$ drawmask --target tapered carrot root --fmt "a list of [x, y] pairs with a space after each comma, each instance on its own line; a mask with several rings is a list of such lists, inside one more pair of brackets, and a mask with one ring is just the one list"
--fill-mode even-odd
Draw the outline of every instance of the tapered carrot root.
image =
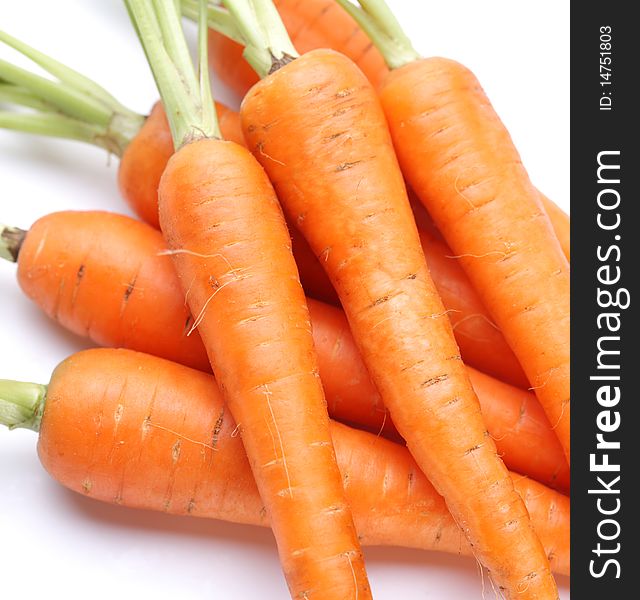
[[174, 263], [214, 373], [237, 425], [277, 540], [281, 563], [293, 598], [370, 598], [362, 553], [344, 493], [329, 433], [326, 403], [319, 377], [307, 306], [291, 250], [289, 234], [275, 194], [264, 171], [246, 148], [231, 142], [205, 139], [186, 144], [170, 158], [159, 187], [159, 209], [161, 229], [174, 258]]
[[[194, 323], [184, 301], [184, 295], [160, 233], [149, 226], [124, 216], [101, 212], [62, 212], [43, 217], [22, 237], [16, 256], [18, 263], [18, 280], [24, 292], [50, 316], [71, 331], [91, 338], [98, 344], [144, 351], [208, 372], [210, 366], [197, 329], [187, 336]], [[509, 468], [564, 491], [569, 489], [568, 468], [557, 439], [532, 394], [521, 391], [469, 369], [489, 431], [496, 441], [498, 451]], [[335, 307], [308, 299], [319, 370], [331, 416], [396, 440], [400, 438], [362, 361], [343, 312]]]
[[326, 50], [310, 52], [277, 70], [252, 88], [244, 100], [241, 111], [243, 130], [249, 146], [266, 169], [291, 222], [296, 223], [327, 271], [341, 300], [364, 361], [396, 425], [420, 467], [446, 499], [448, 507], [465, 532], [480, 562], [490, 570], [492, 579], [511, 598], [523, 592], [522, 598], [557, 598], [557, 592], [546, 555], [531, 526], [528, 515], [485, 428], [478, 403], [461, 360], [445, 310], [430, 277], [402, 179], [376, 93], [354, 64], [339, 53]]
[[531, 184], [508, 134], [472, 73], [454, 61], [436, 58], [414, 61], [391, 72], [381, 87], [380, 95], [404, 174], [440, 229], [518, 358], [564, 448], [566, 456], [570, 457], [569, 424], [569, 266], [542, 206], [539, 194]]
[[[78, 353], [61, 364], [54, 373], [47, 394], [38, 445], [39, 456], [46, 470], [59, 482], [84, 496], [125, 506], [265, 526], [269, 520], [257, 490], [240, 438], [234, 434], [237, 426], [224, 406], [222, 396], [212, 377], [165, 360], [126, 350], [95, 349]], [[331, 432], [345, 488], [362, 541], [368, 545], [394, 545], [470, 555], [472, 551], [439, 497], [404, 447], [333, 422]], [[569, 574], [569, 499], [521, 476], [513, 476], [556, 573]]]

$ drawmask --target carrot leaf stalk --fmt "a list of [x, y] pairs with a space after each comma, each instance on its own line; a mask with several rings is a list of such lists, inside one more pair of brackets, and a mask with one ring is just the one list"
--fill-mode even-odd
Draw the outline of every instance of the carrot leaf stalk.
[[0, 104], [11, 104], [34, 109], [45, 112], [54, 110], [52, 105], [46, 103], [35, 96], [25, 88], [10, 83], [0, 82]]
[[[245, 39], [238, 28], [234, 19], [230, 12], [225, 8], [216, 4], [209, 3], [207, 7], [207, 20], [211, 25], [215, 24], [217, 30], [227, 37], [243, 45], [245, 44]], [[199, 0], [181, 0], [181, 10], [183, 15], [193, 21], [198, 21], [199, 17], [200, 4]]]
[[[261, 78], [263, 78], [297, 58], [299, 55], [292, 43], [279, 15], [271, 0], [224, 0], [224, 4], [227, 8], [230, 16], [234, 19], [241, 36], [240, 42], [244, 45], [243, 56]], [[217, 30], [226, 34], [223, 28], [226, 23], [226, 16], [219, 21], [221, 11], [209, 11], [209, 24]]]
[[0, 258], [13, 262], [17, 262], [20, 250], [27, 231], [14, 227], [6, 226], [0, 223]]
[[351, 15], [367, 34], [374, 43], [384, 57], [390, 69], [394, 69], [419, 59], [420, 55], [416, 51], [394, 15], [384, 0], [358, 0], [359, 6], [354, 4], [351, 0], [337, 0], [341, 7]]
[[32, 133], [85, 141], [106, 149], [120, 157], [126, 146], [143, 124], [145, 117], [125, 107], [103, 88], [88, 78], [4, 32], [0, 30], [0, 41], [31, 60], [51, 75], [53, 79], [38, 75], [4, 60], [0, 60], [0, 102], [32, 109], [36, 112], [12, 112], [2, 111], [0, 115], [0, 127]]
[[207, 69], [202, 63], [204, 59], [206, 65], [206, 45], [202, 41], [201, 29], [206, 29], [206, 6], [202, 9], [204, 17], [200, 20], [205, 24], [200, 26], [199, 40], [200, 78], [196, 75], [183, 34], [179, 27], [179, 15], [176, 3], [148, 2], [141, 0], [124, 0], [150, 65], [165, 108], [176, 150], [188, 143], [197, 139], [208, 138], [221, 138], [219, 127], [211, 95]]
[[47, 390], [47, 385], [0, 379], [0, 424], [6, 426], [10, 429], [19, 428], [25, 428], [37, 432], [39, 431]]

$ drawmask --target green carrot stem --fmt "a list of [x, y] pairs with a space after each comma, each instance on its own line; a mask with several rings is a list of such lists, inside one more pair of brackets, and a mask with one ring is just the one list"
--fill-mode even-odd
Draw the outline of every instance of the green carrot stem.
[[31, 108], [42, 112], [53, 111], [57, 109], [53, 106], [48, 104], [32, 94], [29, 90], [9, 83], [0, 83], [0, 104], [11, 104]]
[[4, 111], [0, 111], [0, 128], [51, 137], [75, 140], [91, 144], [105, 149], [109, 152], [121, 157], [126, 147], [139, 130], [143, 121], [141, 120], [139, 124], [130, 122], [126, 119], [122, 122], [116, 119], [106, 127], [90, 124], [55, 113], [31, 113]]
[[3, 60], [0, 60], [0, 75], [5, 81], [28, 89], [36, 96], [42, 100], [60, 107], [64, 107], [64, 112], [69, 116], [92, 124], [107, 125], [113, 113], [99, 102], [63, 84], [32, 73]]
[[152, 70], [170, 126], [175, 148], [178, 149], [185, 144], [200, 138], [212, 137], [221, 138], [214, 106], [212, 102], [204, 103], [202, 99], [206, 93], [201, 90], [188, 51], [179, 20], [175, 2], [168, 3], [157, 0], [150, 2], [142, 0], [124, 0]]
[[350, 0], [336, 0], [340, 5], [348, 12], [365, 32], [381, 53], [390, 69], [395, 69], [421, 58], [404, 32], [401, 26], [384, 0], [358, 0], [359, 6], [354, 5]]
[[[199, 4], [198, 27], [198, 66], [199, 86], [202, 106], [214, 106], [208, 64], [208, 34], [207, 11], [207, 2], [201, 0]], [[216, 131], [218, 136], [221, 137], [221, 132], [219, 131], [215, 109], [212, 111], [203, 111], [203, 117], [206, 130]]]
[[[209, 3], [207, 9], [207, 21], [209, 26], [229, 38], [244, 46], [245, 41], [233, 17], [227, 9], [218, 5]], [[198, 21], [199, 17], [199, 0], [182, 0], [181, 5], [182, 14], [193, 21]]]
[[138, 115], [123, 105], [103, 88], [92, 80], [21, 41], [0, 30], [0, 41], [5, 43], [36, 63], [66, 86], [94, 99], [106, 107], [110, 112], [137, 117]]
[[0, 379], [0, 424], [5, 425], [10, 429], [19, 428], [26, 428], [37, 432], [39, 431], [46, 398], [47, 389], [46, 385], [5, 380]]
[[[278, 12], [273, 4], [272, 0], [222, 0], [234, 19], [244, 41], [244, 57], [260, 77], [263, 78], [299, 56], [291, 41]], [[210, 19], [209, 24], [212, 28], [226, 36], [225, 29]]]
[[100, 86], [91, 80], [4, 32], [0, 31], [0, 41], [13, 48], [42, 67], [58, 80], [53, 80], [38, 75], [0, 59], [0, 102], [36, 109], [34, 113], [13, 113], [5, 111], [0, 112], [0, 127], [21, 131], [88, 142], [121, 156], [126, 146], [142, 127], [145, 117], [126, 108]]
[[4, 225], [0, 223], [0, 258], [13, 262], [17, 262], [20, 249], [27, 232], [18, 228]]

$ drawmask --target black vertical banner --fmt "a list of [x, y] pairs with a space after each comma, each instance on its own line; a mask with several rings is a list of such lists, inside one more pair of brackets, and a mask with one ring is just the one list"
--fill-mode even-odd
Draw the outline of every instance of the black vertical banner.
[[640, 278], [640, 233], [636, 207], [640, 200], [637, 177], [640, 172], [640, 81], [640, 34], [632, 14], [633, 3], [615, 2], [572, 2], [571, 49], [571, 188], [572, 282], [572, 474], [571, 497], [572, 519], [571, 594], [578, 600], [604, 597], [640, 598], [638, 582], [638, 516], [640, 509], [640, 431], [638, 420], [640, 388], [634, 377], [640, 374], [640, 335], [634, 315], [640, 302], [637, 283]]

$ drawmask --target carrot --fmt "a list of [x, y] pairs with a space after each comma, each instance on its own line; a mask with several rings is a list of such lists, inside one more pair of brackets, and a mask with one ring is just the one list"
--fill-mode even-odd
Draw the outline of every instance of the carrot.
[[[126, 131], [119, 131], [118, 125], [123, 122], [120, 114], [113, 113], [111, 122], [117, 124], [97, 133], [92, 130], [89, 142], [102, 143], [122, 155], [117, 177], [121, 194], [140, 218], [158, 228], [157, 190], [162, 172], [173, 152], [173, 143], [163, 106], [158, 102], [142, 125], [128, 124]], [[434, 280], [454, 325], [454, 331], [464, 361], [513, 384], [525, 388], [529, 385], [517, 361], [478, 299], [476, 293], [454, 261], [435, 256], [432, 268]], [[303, 285], [309, 295], [327, 302], [339, 304], [335, 290], [303, 238], [293, 225], [291, 229], [294, 252]], [[240, 143], [244, 143], [239, 114], [216, 102], [223, 138]], [[14, 45], [31, 55], [35, 51], [14, 40]], [[59, 124], [54, 131], [58, 136], [67, 129]], [[52, 59], [44, 59], [42, 64], [51, 66]], [[424, 250], [429, 254], [430, 245], [425, 245], [422, 233]], [[448, 257], [454, 254], [440, 246]], [[60, 119], [61, 117], [49, 114], [48, 118]], [[66, 108], [63, 104], [56, 107], [60, 110]], [[449, 291], [455, 285], [455, 294]], [[40, 133], [50, 132], [47, 128]]]
[[203, 370], [210, 370], [209, 362], [198, 334], [187, 335], [194, 322], [184, 301], [184, 294], [160, 232], [141, 222], [129, 217], [101, 211], [74, 212], [66, 211], [48, 215], [35, 222], [27, 232], [15, 232], [12, 244], [6, 244], [18, 266], [17, 280], [24, 293], [50, 317], [75, 334], [87, 337], [99, 345], [130, 348], [164, 357]]
[[[356, 63], [375, 88], [379, 87], [389, 71], [383, 56], [352, 16], [341, 9], [335, 0], [273, 0], [294, 45], [302, 53], [321, 48], [330, 48], [342, 53]], [[212, 29], [209, 35], [209, 45], [211, 53], [211, 65], [216, 75], [242, 98], [258, 80], [257, 75], [242, 58], [243, 46]], [[569, 240], [570, 236], [568, 215], [551, 200], [541, 193], [541, 199], [565, 254], [569, 260], [570, 250]]]
[[[464, 362], [506, 382], [525, 389], [529, 387], [528, 381], [518, 361], [499, 330], [484, 307], [478, 295], [466, 275], [453, 256], [453, 252], [431, 232], [423, 228], [419, 233], [422, 247], [429, 266], [431, 276], [444, 305], [453, 327], [454, 335]], [[336, 292], [318, 260], [305, 240], [295, 227], [290, 227], [293, 245], [293, 251], [299, 269], [303, 286], [309, 295], [335, 305], [339, 304]]]
[[383, 0], [367, 0], [361, 3], [369, 12], [356, 7], [347, 0], [337, 0], [363, 23], [393, 69], [381, 85], [379, 93], [403, 173], [453, 250], [520, 362], [561, 442], [568, 460], [570, 456], [569, 323], [569, 265], [542, 205], [539, 192], [532, 185], [509, 135], [473, 74], [457, 62], [440, 58], [420, 59]]
[[[150, 353], [202, 370], [211, 369], [197, 329], [187, 336], [194, 322], [184, 302], [184, 295], [160, 233], [149, 226], [128, 217], [104, 212], [67, 212], [49, 214], [40, 219], [26, 232], [13, 228], [0, 228], [0, 253], [18, 264], [18, 281], [25, 294], [61, 325], [104, 346], [123, 347]], [[569, 489], [569, 473], [561, 448], [537, 401], [529, 393], [516, 390], [491, 378], [469, 369], [490, 434], [494, 437], [499, 453], [509, 468], [564, 491]], [[343, 312], [324, 303], [307, 299], [319, 368], [330, 416], [399, 441], [399, 436], [361, 359]]]
[[[527, 512], [482, 422], [479, 404], [461, 360], [445, 310], [428, 273], [418, 234], [381, 108], [374, 89], [350, 59], [330, 50], [313, 51], [293, 60], [259, 62], [255, 56], [263, 49], [292, 57], [296, 55], [270, 1], [254, 0], [255, 12], [241, 12], [233, 0], [224, 1], [249, 43], [245, 55], [263, 78], [242, 101], [241, 116], [246, 142], [268, 173], [289, 220], [299, 228], [327, 272], [339, 296], [363, 360], [398, 429], [421, 468], [444, 498], [455, 519], [460, 523], [481, 562], [510, 598], [527, 591], [520, 597], [557, 598], [557, 592], [543, 548], [532, 529]], [[251, 19], [258, 13], [263, 18], [259, 24]]]
[[419, 232], [421, 243], [433, 281], [445, 307], [453, 327], [455, 338], [465, 363], [473, 366], [508, 383], [525, 389], [529, 387], [529, 383], [518, 361], [501, 332], [484, 306], [478, 294], [448, 246], [433, 235], [424, 230]]
[[[0, 380], [0, 423], [39, 430], [38, 451], [42, 464], [55, 480], [84, 496], [125, 506], [265, 526], [270, 522], [259, 495], [240, 438], [234, 435], [237, 426], [226, 409], [219, 389], [212, 377], [168, 361], [128, 350], [92, 349], [75, 354], [56, 367], [48, 387]], [[444, 502], [418, 468], [406, 448], [366, 433], [332, 422], [331, 433], [348, 498], [364, 545], [393, 545], [471, 555], [471, 548], [447, 511]], [[555, 572], [569, 575], [569, 499], [531, 480], [512, 474], [518, 492], [522, 494]]]
[[319, 376], [307, 306], [291, 249], [290, 238], [278, 200], [264, 170], [245, 147], [219, 139], [207, 75], [205, 1], [201, 2], [199, 79], [191, 63], [176, 4], [150, 6], [142, 0], [127, 0], [126, 4], [157, 83], [170, 124], [175, 150], [163, 173], [159, 189], [160, 224], [194, 320], [227, 405], [237, 424], [261, 496], [269, 516], [287, 582], [292, 598], [371, 598], [364, 560], [342, 484], [330, 436], [326, 404]]

